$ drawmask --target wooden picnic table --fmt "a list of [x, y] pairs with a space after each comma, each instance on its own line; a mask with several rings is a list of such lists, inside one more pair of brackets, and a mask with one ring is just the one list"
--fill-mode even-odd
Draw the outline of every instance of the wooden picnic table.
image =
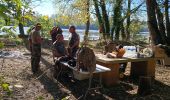
[[98, 64], [99, 64], [106, 67], [110, 68], [112, 70], [109, 72], [103, 73], [103, 80], [105, 85], [109, 86], [117, 84], [119, 81], [119, 67], [121, 63], [124, 63], [131, 62], [131, 65], [130, 76], [134, 77], [145, 76], [149, 76], [153, 78], [155, 77], [155, 68], [156, 64], [155, 63], [155, 59], [153, 58], [107, 58], [106, 55], [100, 54], [96, 54], [97, 65]]

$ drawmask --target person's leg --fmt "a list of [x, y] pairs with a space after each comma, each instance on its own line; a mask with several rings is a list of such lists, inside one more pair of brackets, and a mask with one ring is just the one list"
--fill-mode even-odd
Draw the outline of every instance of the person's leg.
[[35, 59], [36, 61], [35, 57], [31, 57], [31, 69], [34, 75], [36, 73], [35, 64]]
[[34, 73], [38, 72], [39, 68], [40, 59], [41, 55], [41, 45], [33, 45], [32, 50], [32, 56], [33, 54], [32, 59], [32, 69], [33, 73]]
[[40, 66], [39, 62], [40, 64], [41, 52], [41, 45], [40, 44], [36, 46], [36, 62], [35, 60], [36, 64], [36, 71], [39, 71], [40, 70]]
[[71, 53], [71, 57], [74, 57], [72, 58], [76, 57], [76, 53], [78, 49], [79, 48], [74, 48], [70, 51], [73, 51]]
[[124, 73], [126, 69], [127, 63], [121, 63], [120, 66], [120, 71]]
[[36, 73], [35, 66], [35, 62], [36, 58], [35, 54], [36, 56], [35, 52], [36, 54], [35, 50], [35, 46], [33, 44], [32, 49], [31, 57], [32, 55], [31, 60], [31, 69], [34, 75]]

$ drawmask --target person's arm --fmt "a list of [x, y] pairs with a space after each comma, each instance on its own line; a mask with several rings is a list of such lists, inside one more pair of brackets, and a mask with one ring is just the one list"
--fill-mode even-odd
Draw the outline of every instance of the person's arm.
[[109, 58], [116, 58], [116, 54], [112, 53], [108, 53], [105, 55]]
[[55, 45], [57, 41], [57, 39], [54, 43], [53, 41], [53, 45]]
[[77, 40], [73, 45], [71, 48], [71, 49], [79, 45], [79, 40]]

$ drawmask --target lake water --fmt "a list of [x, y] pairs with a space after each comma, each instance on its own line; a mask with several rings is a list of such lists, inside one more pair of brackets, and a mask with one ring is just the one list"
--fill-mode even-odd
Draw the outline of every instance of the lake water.
[[[89, 39], [90, 40], [98, 40], [100, 36], [98, 30], [89, 30], [89, 37], [88, 35]], [[85, 30], [79, 29], [76, 30], [76, 31], [79, 35], [80, 37], [80, 41], [84, 40], [83, 39]], [[68, 29], [62, 29], [63, 31], [64, 39], [66, 39], [67, 40], [69, 36], [69, 32]], [[13, 30], [12, 30], [14, 33], [19, 34], [19, 28], [17, 27]], [[24, 29], [25, 35], [26, 33], [29, 28], [30, 27], [24, 27]], [[2, 35], [6, 34], [4, 31], [3, 33], [0, 29], [0, 35]], [[5, 26], [3, 27], [8, 28], [9, 28], [14, 26]]]
[[[98, 30], [89, 30], [89, 37], [88, 35], [89, 40], [98, 40], [100, 38], [100, 34], [99, 34]], [[83, 39], [85, 30], [81, 29], [78, 29], [76, 30], [80, 37], [80, 41], [84, 40]], [[64, 39], [66, 39], [67, 40], [69, 36], [69, 34], [68, 29], [62, 29], [63, 31]], [[148, 38], [149, 36], [149, 32], [140, 32], [140, 34], [137, 34], [143, 37]], [[17, 34], [19, 34], [19, 28], [17, 27], [16, 26], [15, 30], [11, 30]], [[25, 35], [26, 33], [29, 28], [30, 27], [24, 27]], [[6, 33], [1, 31], [2, 27], [0, 30], [0, 35], [2, 35]], [[3, 27], [8, 28], [12, 27], [14, 26], [5, 26]]]

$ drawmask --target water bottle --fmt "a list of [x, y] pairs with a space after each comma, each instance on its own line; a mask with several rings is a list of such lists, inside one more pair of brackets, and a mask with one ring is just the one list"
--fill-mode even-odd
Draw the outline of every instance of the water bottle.
[[139, 58], [140, 57], [140, 53], [138, 52], [140, 52], [139, 45], [137, 45], [136, 48], [137, 58]]

